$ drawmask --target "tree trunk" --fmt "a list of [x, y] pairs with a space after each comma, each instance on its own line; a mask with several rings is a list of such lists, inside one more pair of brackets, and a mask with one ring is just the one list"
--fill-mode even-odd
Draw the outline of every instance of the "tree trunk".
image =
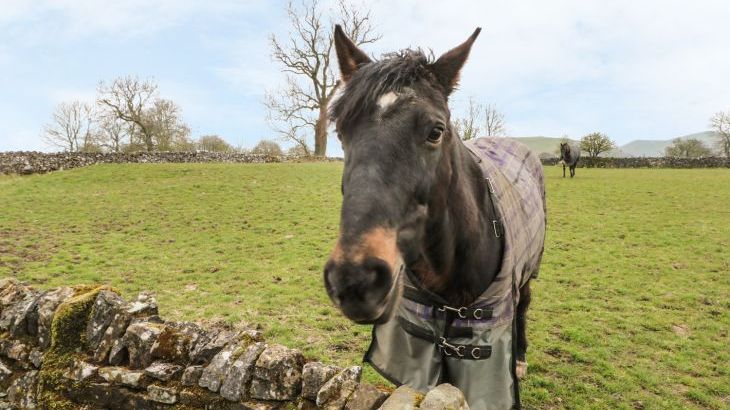
[[314, 156], [326, 156], [327, 140], [328, 114], [328, 104], [325, 102], [320, 105], [319, 115], [315, 125], [315, 145]]

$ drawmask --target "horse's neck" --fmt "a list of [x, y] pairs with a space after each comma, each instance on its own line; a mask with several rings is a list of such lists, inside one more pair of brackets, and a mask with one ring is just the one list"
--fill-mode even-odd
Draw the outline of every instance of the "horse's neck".
[[447, 200], [437, 201], [430, 206], [435, 207], [426, 226], [426, 241], [422, 263], [426, 262], [430, 271], [421, 276], [425, 281], [424, 285], [439, 294], [451, 303], [462, 305], [472, 302], [487, 288], [497, 274], [501, 264], [502, 250], [501, 239], [495, 237], [492, 222], [495, 218], [491, 214], [493, 209], [485, 181], [480, 169], [468, 149], [458, 142], [451, 155], [451, 181], [445, 182]]

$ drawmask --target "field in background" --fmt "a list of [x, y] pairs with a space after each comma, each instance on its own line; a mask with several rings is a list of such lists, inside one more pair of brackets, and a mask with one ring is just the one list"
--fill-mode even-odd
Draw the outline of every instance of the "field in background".
[[[348, 323], [331, 305], [322, 288], [321, 269], [336, 236], [340, 201], [339, 186], [341, 163], [245, 165], [215, 164], [107, 165], [26, 177], [0, 177], [0, 277], [16, 276], [40, 287], [96, 282], [111, 284], [127, 296], [146, 288], [157, 292], [163, 317], [174, 319], [203, 319], [260, 324], [270, 340], [301, 348], [308, 357], [345, 365], [359, 362], [369, 340], [369, 328]], [[534, 300], [530, 315], [529, 375], [523, 386], [523, 400], [527, 408], [727, 408], [730, 404], [730, 298], [730, 170], [627, 170], [579, 169], [576, 179], [561, 179], [562, 168], [546, 167], [549, 216], [547, 245], [539, 280], [534, 283]], [[372, 381], [380, 380], [370, 370], [365, 376]]]

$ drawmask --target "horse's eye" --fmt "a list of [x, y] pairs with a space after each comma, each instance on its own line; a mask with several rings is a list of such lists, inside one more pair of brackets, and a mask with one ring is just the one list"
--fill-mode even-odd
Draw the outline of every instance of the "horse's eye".
[[437, 126], [432, 129], [428, 137], [428, 142], [433, 143], [438, 143], [441, 139], [444, 131], [443, 127]]

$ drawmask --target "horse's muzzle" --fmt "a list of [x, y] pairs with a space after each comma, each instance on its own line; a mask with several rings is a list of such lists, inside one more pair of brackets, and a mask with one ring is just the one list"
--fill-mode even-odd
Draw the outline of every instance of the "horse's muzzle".
[[324, 270], [324, 277], [325, 287], [329, 297], [348, 319], [359, 324], [374, 324], [387, 322], [393, 315], [402, 291], [402, 277], [403, 264], [399, 264], [397, 272], [393, 273], [389, 265], [379, 258], [369, 257], [361, 263], [345, 262], [337, 263], [331, 258], [327, 263]]

